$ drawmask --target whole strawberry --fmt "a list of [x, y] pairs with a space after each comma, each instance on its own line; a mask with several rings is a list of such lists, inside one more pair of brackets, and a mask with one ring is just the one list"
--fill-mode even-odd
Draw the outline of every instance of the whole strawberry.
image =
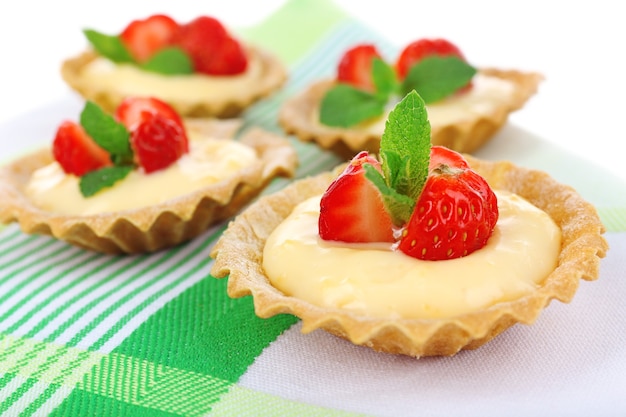
[[212, 75], [235, 75], [247, 70], [247, 57], [241, 44], [231, 36], [217, 19], [209, 16], [201, 16], [187, 23], [182, 25], [171, 42], [181, 48], [190, 56], [196, 72]]
[[485, 246], [494, 228], [498, 218], [497, 198], [483, 177], [468, 168], [456, 168], [441, 164], [431, 171], [418, 200], [410, 220], [403, 230], [398, 249], [407, 255], [424, 260], [439, 260], [456, 258], [465, 256]]
[[188, 142], [183, 128], [175, 122], [159, 113], [153, 113], [147, 112], [143, 114], [142, 120], [131, 133], [130, 142], [139, 165], [143, 168], [146, 173], [151, 173], [166, 168], [176, 161], [184, 154], [188, 151]]

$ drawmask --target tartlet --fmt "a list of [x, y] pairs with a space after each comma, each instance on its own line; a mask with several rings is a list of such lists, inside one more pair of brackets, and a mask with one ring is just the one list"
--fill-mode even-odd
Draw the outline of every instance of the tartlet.
[[[210, 225], [233, 216], [261, 192], [275, 176], [292, 176], [298, 163], [295, 151], [287, 139], [258, 128], [254, 128], [243, 133], [239, 141], [255, 150], [259, 160], [254, 164], [247, 166], [230, 177], [192, 192], [158, 204], [132, 209], [88, 215], [77, 215], [61, 214], [44, 210], [36, 206], [25, 193], [25, 188], [33, 172], [53, 161], [52, 152], [47, 148], [25, 155], [0, 169], [0, 223], [17, 222], [25, 233], [48, 235], [80, 247], [104, 253], [131, 253], [152, 252], [190, 240], [205, 231]], [[199, 131], [206, 135], [230, 141], [242, 123], [235, 120], [224, 121], [208, 119], [186, 121], [187, 129]]]
[[488, 162], [466, 155], [467, 159], [473, 169], [484, 177], [493, 189], [512, 191], [547, 213], [554, 221], [562, 233], [562, 243], [557, 266], [533, 292], [512, 301], [502, 302], [478, 311], [440, 319], [397, 319], [372, 317], [337, 308], [323, 308], [294, 297], [287, 296], [272, 286], [262, 267], [262, 255], [265, 242], [274, 229], [287, 217], [295, 206], [310, 197], [323, 193], [339, 171], [326, 173], [296, 182], [278, 193], [261, 198], [235, 219], [212, 250], [211, 255], [215, 260], [211, 273], [216, 278], [228, 277], [228, 294], [232, 297], [253, 296], [256, 314], [264, 318], [283, 313], [292, 314], [302, 319], [302, 333], [321, 329], [359, 345], [367, 346], [377, 351], [416, 357], [428, 356], [453, 355], [464, 349], [476, 349], [517, 323], [532, 324], [553, 298], [568, 304], [572, 300], [581, 279], [594, 280], [598, 278], [600, 259], [604, 257], [608, 246], [603, 236], [604, 228], [594, 207], [568, 186], [558, 182], [544, 172], [520, 167], [508, 162]]
[[[321, 101], [328, 90], [336, 84], [336, 80], [326, 79], [315, 82], [304, 91], [286, 101], [281, 108], [279, 114], [279, 123], [286, 133], [294, 135], [301, 140], [307, 142], [314, 142], [322, 148], [330, 150], [345, 159], [349, 159], [358, 151], [378, 152], [382, 130], [378, 132], [362, 127], [339, 128], [323, 125], [317, 120]], [[537, 92], [539, 85], [544, 78], [541, 74], [534, 72], [525, 72], [514, 70], [504, 70], [493, 68], [479, 69], [479, 74], [509, 82], [515, 88], [508, 101], [482, 114], [474, 114], [459, 122], [439, 124], [431, 122], [431, 144], [444, 146], [459, 152], [472, 153], [490, 140], [506, 122], [511, 113], [523, 107], [528, 100]]]
[[[105, 109], [112, 112], [125, 97], [135, 95], [150, 95], [158, 97], [167, 102], [176, 109], [178, 113], [185, 117], [207, 117], [228, 118], [237, 116], [248, 107], [259, 100], [268, 96], [280, 88], [286, 82], [288, 75], [286, 68], [276, 56], [269, 52], [253, 46], [247, 46], [246, 50], [249, 57], [257, 62], [259, 66], [258, 76], [244, 88], [238, 88], [220, 95], [203, 94], [202, 90], [184, 98], [171, 98], [163, 95], [156, 91], [125, 91], [121, 88], [110, 88], [84, 76], [85, 67], [100, 57], [95, 51], [86, 51], [64, 61], [61, 67], [61, 75], [65, 82], [85, 99], [93, 101]], [[172, 82], [163, 76], [146, 73], [145, 77], [162, 77], [165, 83]], [[230, 82], [227, 76], [212, 77], [217, 80], [221, 78], [226, 82]], [[195, 77], [210, 77], [201, 75]]]

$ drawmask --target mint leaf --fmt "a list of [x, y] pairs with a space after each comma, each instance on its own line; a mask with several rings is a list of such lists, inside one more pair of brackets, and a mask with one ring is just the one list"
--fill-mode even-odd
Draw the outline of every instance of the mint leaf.
[[101, 55], [116, 63], [133, 63], [135, 62], [133, 58], [118, 36], [108, 35], [89, 29], [85, 29], [83, 32], [86, 37], [96, 51]]
[[92, 171], [84, 175], [80, 178], [79, 187], [81, 192], [84, 197], [88, 197], [93, 195], [104, 188], [110, 187], [127, 176], [133, 169], [133, 166], [126, 165], [128, 166], [111, 166]]
[[379, 190], [381, 194], [385, 208], [390, 215], [393, 223], [397, 226], [401, 226], [407, 222], [413, 212], [415, 205], [415, 200], [408, 197], [397, 192], [394, 188], [389, 186], [380, 172], [370, 164], [364, 164], [363, 166], [365, 170], [365, 177], [371, 181]]
[[111, 156], [112, 161], [117, 165], [131, 163], [133, 159], [133, 154], [129, 140], [130, 133], [123, 124], [117, 122], [110, 114], [106, 113], [97, 105], [91, 101], [87, 101], [80, 115], [80, 122], [88, 135], [92, 137], [97, 144], [108, 152]]
[[166, 75], [178, 75], [191, 74], [194, 72], [193, 63], [187, 54], [181, 49], [177, 47], [171, 47], [160, 50], [156, 53], [145, 63], [141, 67], [142, 69], [153, 72]]
[[394, 187], [398, 192], [415, 200], [420, 194], [427, 177], [431, 145], [430, 138], [431, 130], [424, 101], [414, 90], [403, 98], [401, 102], [390, 112], [381, 140], [380, 151], [382, 167], [387, 183]]
[[393, 222], [397, 225], [402, 225], [408, 221], [414, 208], [415, 202], [420, 194], [428, 175], [431, 148], [430, 135], [431, 131], [424, 100], [413, 90], [403, 98], [389, 114], [381, 140], [380, 151], [382, 175], [372, 167], [366, 167], [366, 176], [381, 192], [386, 210], [390, 213]]
[[396, 92], [398, 86], [398, 82], [395, 70], [388, 64], [380, 58], [374, 58], [372, 64], [372, 77], [376, 89], [376, 93], [380, 98], [382, 100], [387, 101], [390, 95]]
[[454, 56], [430, 56], [422, 60], [418, 63], [412, 66], [402, 84], [401, 88], [402, 94], [406, 94], [415, 89], [420, 95], [425, 103], [432, 103], [440, 100], [450, 95], [467, 84], [476, 73], [476, 69], [458, 57]]
[[320, 109], [320, 122], [328, 126], [347, 128], [371, 118], [379, 116], [383, 114], [386, 103], [386, 97], [384, 100], [377, 96], [368, 92], [353, 87], [345, 84], [338, 84], [330, 89], [322, 99]]

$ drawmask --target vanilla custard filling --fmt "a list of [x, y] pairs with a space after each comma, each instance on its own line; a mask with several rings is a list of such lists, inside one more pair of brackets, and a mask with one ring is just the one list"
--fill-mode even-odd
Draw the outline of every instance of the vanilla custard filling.
[[[451, 125], [480, 117], [487, 116], [506, 104], [510, 102], [515, 92], [515, 86], [512, 82], [496, 77], [478, 74], [472, 78], [472, 88], [462, 93], [452, 95], [440, 101], [426, 105], [429, 121], [432, 127]], [[385, 114], [352, 127], [352, 129], [363, 130], [375, 134], [382, 135], [384, 130], [389, 111], [395, 107], [397, 99], [387, 105], [388, 110]], [[319, 112], [315, 111], [314, 118], [318, 124]]]
[[445, 318], [476, 311], [504, 301], [515, 299], [534, 290], [556, 266], [561, 244], [560, 230], [548, 215], [519, 196], [508, 192], [498, 191], [499, 219], [492, 236], [485, 247], [465, 257], [441, 261], [422, 261], [391, 249], [391, 244], [377, 245], [355, 245], [332, 243], [321, 240], [318, 234], [319, 196], [307, 200], [296, 207], [290, 216], [275, 229], [266, 242], [263, 254], [263, 267], [272, 285], [286, 294], [322, 307], [346, 309], [367, 316], [395, 318]]
[[163, 75], [142, 70], [135, 65], [127, 64], [116, 64], [102, 57], [97, 57], [82, 69], [82, 78], [86, 85], [97, 85], [99, 89], [117, 92], [125, 96], [152, 96], [155, 91], [159, 91], [159, 97], [167, 101], [183, 101], [191, 99], [196, 100], [200, 98], [209, 99], [237, 97], [241, 95], [248, 95], [250, 90], [262, 75], [262, 64], [260, 59], [253, 54], [248, 56], [248, 64], [246, 70], [241, 74], [225, 76], [212, 76], [197, 73], [186, 75]]
[[58, 163], [54, 162], [35, 171], [26, 187], [25, 192], [28, 197], [35, 205], [44, 210], [65, 214], [86, 215], [137, 208], [159, 204], [171, 199], [193, 192], [205, 186], [214, 184], [231, 176], [241, 169], [254, 163], [258, 160], [255, 150], [236, 141], [209, 138], [196, 135], [188, 131], [190, 151], [166, 169], [146, 174], [140, 169], [134, 170], [126, 177], [109, 188], [104, 189], [92, 196], [85, 198], [79, 191], [79, 177], [66, 174]]

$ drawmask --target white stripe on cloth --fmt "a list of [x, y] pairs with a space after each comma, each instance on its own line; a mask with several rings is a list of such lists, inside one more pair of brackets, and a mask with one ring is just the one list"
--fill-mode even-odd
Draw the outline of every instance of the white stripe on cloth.
[[552, 303], [532, 326], [516, 325], [476, 351], [464, 351], [453, 357], [416, 359], [379, 353], [357, 346], [319, 330], [306, 335], [301, 334], [299, 325], [292, 327], [264, 351], [242, 377], [239, 384], [251, 389], [314, 405], [379, 416], [521, 416], [626, 415], [626, 301], [626, 257], [626, 233], [610, 233], [606, 235], [611, 248], [602, 263], [600, 279], [594, 282], [582, 282], [571, 304]]

